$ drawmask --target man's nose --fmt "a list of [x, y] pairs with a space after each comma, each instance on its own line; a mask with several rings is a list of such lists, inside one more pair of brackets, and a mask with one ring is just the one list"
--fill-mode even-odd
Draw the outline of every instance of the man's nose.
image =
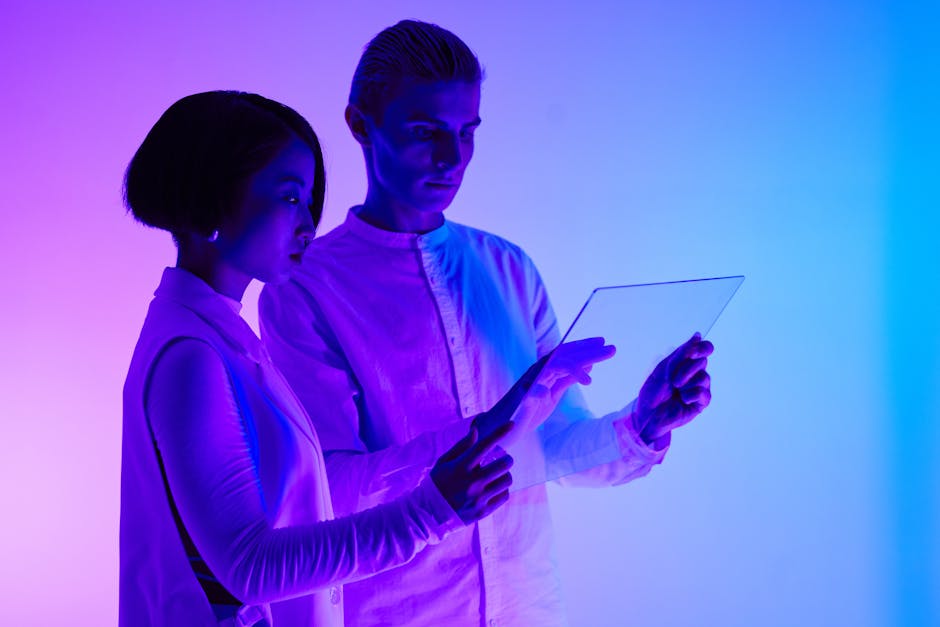
[[450, 134], [446, 134], [435, 144], [434, 160], [434, 164], [438, 169], [445, 170], [453, 169], [461, 165], [462, 161], [461, 145], [458, 137]]

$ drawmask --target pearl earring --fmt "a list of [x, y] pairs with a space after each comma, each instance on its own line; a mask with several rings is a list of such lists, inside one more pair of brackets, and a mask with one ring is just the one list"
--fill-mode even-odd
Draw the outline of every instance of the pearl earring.
[[209, 235], [208, 240], [209, 242], [213, 242], [217, 241], [219, 237], [219, 233], [218, 229], [216, 229], [212, 231], [213, 232]]

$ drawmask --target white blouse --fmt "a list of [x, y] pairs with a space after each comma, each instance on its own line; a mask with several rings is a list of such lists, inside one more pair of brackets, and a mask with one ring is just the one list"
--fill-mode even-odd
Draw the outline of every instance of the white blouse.
[[[463, 524], [430, 479], [399, 499], [360, 513], [334, 520], [321, 448], [309, 418], [269, 358], [260, 341], [237, 313], [238, 306], [183, 269], [167, 268], [151, 304], [129, 370], [124, 390], [120, 558], [120, 625], [139, 627], [150, 625], [208, 625], [339, 626], [344, 621], [340, 585], [407, 562], [428, 544], [435, 544]], [[194, 573], [173, 517], [168, 491], [193, 544], [214, 578], [243, 605], [235, 616], [216, 615]], [[173, 387], [172, 399], [186, 399], [178, 408], [160, 391]]]

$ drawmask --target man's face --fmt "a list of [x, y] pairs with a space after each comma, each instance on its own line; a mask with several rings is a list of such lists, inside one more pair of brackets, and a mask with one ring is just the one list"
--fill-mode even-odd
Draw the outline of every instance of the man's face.
[[370, 195], [380, 198], [397, 212], [418, 213], [440, 213], [449, 206], [457, 192], [474, 150], [474, 133], [479, 124], [480, 84], [463, 82], [409, 82], [398, 87], [396, 96], [386, 104], [380, 122], [368, 121], [368, 128], [371, 150], [367, 150], [367, 156], [371, 161]]

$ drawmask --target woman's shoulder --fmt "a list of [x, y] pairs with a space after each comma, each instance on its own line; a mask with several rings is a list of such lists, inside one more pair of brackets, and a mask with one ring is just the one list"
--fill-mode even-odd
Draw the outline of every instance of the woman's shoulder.
[[198, 339], [209, 344], [215, 344], [218, 338], [218, 333], [211, 324], [191, 309], [169, 299], [154, 299], [146, 316], [141, 333], [141, 338], [150, 337], [160, 343], [166, 343], [182, 338]]
[[147, 372], [151, 369], [154, 362], [165, 353], [169, 346], [186, 341], [186, 346], [197, 345], [201, 347], [199, 351], [205, 356], [207, 350], [215, 353], [218, 360], [218, 351], [223, 343], [217, 331], [207, 322], [191, 310], [173, 301], [165, 299], [153, 299], [144, 321], [131, 363], [131, 371]]

